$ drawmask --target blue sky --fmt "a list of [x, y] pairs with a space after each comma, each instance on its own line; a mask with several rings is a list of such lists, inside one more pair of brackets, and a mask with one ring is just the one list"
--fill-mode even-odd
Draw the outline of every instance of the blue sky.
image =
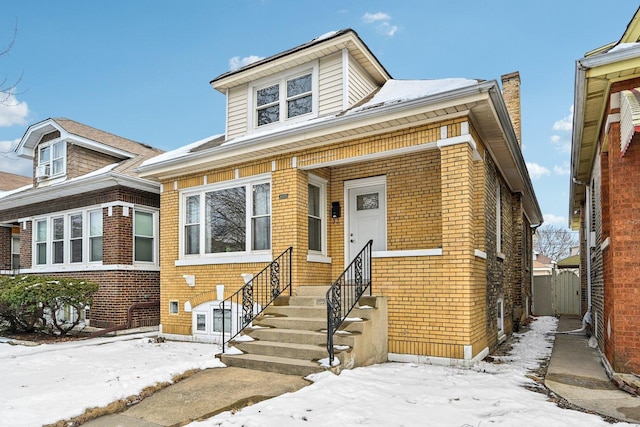
[[[522, 81], [522, 115], [523, 153], [547, 224], [567, 225], [571, 123], [575, 62], [587, 51], [619, 39], [639, 5], [630, 0], [444, 1], [415, 0], [403, 1], [326, 0], [320, 1], [251, 0], [187, 1], [152, 0], [66, 1], [13, 0], [2, 3], [0, 18], [0, 49], [10, 41], [17, 20], [18, 32], [15, 44], [8, 54], [0, 57], [0, 79], [12, 83], [21, 77], [13, 107], [0, 107], [0, 152], [8, 152], [30, 124], [52, 117], [65, 117], [134, 140], [169, 150], [224, 131], [225, 97], [209, 86], [210, 80], [251, 56], [266, 57], [303, 43], [334, 29], [354, 28], [395, 79], [431, 79], [457, 77], [499, 80], [501, 75], [519, 70]], [[31, 164], [0, 154], [0, 170], [30, 175]]]

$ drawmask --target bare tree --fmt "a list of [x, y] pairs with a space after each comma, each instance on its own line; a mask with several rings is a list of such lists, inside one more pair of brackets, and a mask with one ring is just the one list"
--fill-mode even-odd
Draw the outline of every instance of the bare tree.
[[[16, 90], [18, 85], [22, 79], [22, 73], [16, 80], [9, 80], [9, 76], [4, 76], [0, 82], [0, 105], [11, 105], [15, 102], [13, 100], [16, 94]], [[7, 55], [13, 47], [16, 40], [18, 28], [16, 20], [11, 38], [8, 44], [4, 48], [0, 48], [0, 57]]]
[[534, 251], [549, 257], [554, 260], [560, 260], [569, 256], [571, 248], [578, 244], [578, 234], [560, 226], [546, 225], [538, 228], [534, 237], [533, 247]]

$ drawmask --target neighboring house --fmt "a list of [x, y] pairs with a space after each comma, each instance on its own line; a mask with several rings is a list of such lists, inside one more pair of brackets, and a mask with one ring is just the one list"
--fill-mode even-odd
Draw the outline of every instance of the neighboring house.
[[582, 311], [591, 313], [594, 332], [606, 362], [614, 371], [623, 373], [640, 372], [640, 252], [638, 226], [640, 215], [640, 186], [636, 184], [640, 174], [640, 8], [625, 30], [620, 40], [589, 52], [576, 62], [576, 72], [572, 147], [570, 201], [570, 226], [581, 231], [581, 274], [583, 290], [587, 297]]
[[547, 256], [536, 252], [534, 252], [533, 267], [533, 272], [534, 276], [543, 275], [553, 275], [553, 269], [555, 268], [556, 262]]
[[9, 191], [24, 187], [32, 184], [32, 178], [30, 177], [0, 171], [0, 196]]
[[[5, 229], [0, 231], [0, 233], [5, 235], [9, 232], [10, 236], [9, 240], [5, 238], [0, 239], [0, 254], [4, 254], [0, 262], [0, 270], [10, 270], [19, 265], [20, 249], [19, 227], [11, 225], [6, 225], [0, 224]], [[0, 197], [12, 191], [17, 190], [23, 187], [31, 187], [33, 178], [0, 171]]]
[[163, 151], [66, 119], [48, 119], [30, 126], [14, 150], [18, 155], [33, 160], [33, 175], [30, 185], [0, 195], [0, 246], [13, 248], [12, 252], [0, 250], [0, 274], [35, 274], [82, 278], [99, 283], [100, 287], [86, 316], [92, 327], [107, 328], [127, 323], [128, 310], [133, 304], [144, 305], [132, 311], [131, 326], [151, 326], [159, 323], [159, 310], [150, 303], [159, 301], [159, 262], [158, 257], [159, 187], [157, 183], [138, 177], [134, 170], [143, 160], [159, 155]]
[[286, 249], [293, 246], [292, 270], [294, 295], [310, 285], [331, 285], [369, 239], [373, 239], [372, 293], [388, 298], [388, 356], [389, 360], [467, 362], [482, 358], [511, 332], [514, 307], [521, 313], [530, 303], [532, 267], [532, 228], [543, 221], [520, 149], [519, 73], [503, 76], [506, 105], [498, 82], [463, 79], [423, 80], [394, 80], [353, 30], [342, 30], [324, 35], [292, 49], [216, 77], [210, 84], [227, 98], [226, 132], [194, 143], [142, 163], [140, 176], [161, 181], [161, 265], [161, 332], [174, 338], [214, 341], [220, 337], [220, 289], [226, 296], [243, 286], [242, 273], [256, 273]]

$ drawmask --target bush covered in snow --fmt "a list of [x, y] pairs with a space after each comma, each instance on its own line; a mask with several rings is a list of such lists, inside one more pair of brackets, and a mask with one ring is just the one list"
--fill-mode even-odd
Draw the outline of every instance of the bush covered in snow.
[[[10, 332], [32, 332], [37, 330], [48, 331], [56, 330], [61, 334], [65, 334], [78, 325], [81, 319], [80, 314], [93, 302], [93, 296], [98, 289], [98, 284], [78, 279], [64, 278], [56, 278], [33, 275], [26, 276], [0, 276], [0, 317], [4, 322]], [[73, 308], [69, 312], [71, 318], [63, 321], [59, 317], [66, 307]]]

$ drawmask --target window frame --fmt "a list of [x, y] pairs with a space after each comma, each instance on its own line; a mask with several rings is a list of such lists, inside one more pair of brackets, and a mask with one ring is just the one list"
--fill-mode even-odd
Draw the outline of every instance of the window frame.
[[[168, 310], [170, 315], [175, 315], [179, 314], [179, 301], [177, 300], [170, 300]], [[174, 309], [175, 306], [175, 311]]]
[[[309, 246], [310, 241], [308, 239], [307, 251], [308, 249], [308, 261], [314, 261], [325, 262], [329, 260], [326, 258], [327, 252], [327, 180], [324, 179], [312, 174], [308, 174], [308, 186], [314, 186], [319, 188], [319, 217], [315, 218], [320, 220], [320, 240], [321, 238], [320, 250], [310, 249]], [[309, 211], [308, 213], [308, 218], [312, 217]], [[308, 238], [310, 238], [310, 232]]]
[[[271, 261], [272, 242], [273, 232], [272, 228], [273, 200], [273, 186], [270, 174], [262, 174], [245, 178], [205, 185], [182, 190], [180, 196], [179, 219], [179, 258], [175, 265], [214, 264], [248, 262], [260, 262], [266, 260]], [[245, 234], [244, 251], [218, 252], [206, 253], [206, 244], [207, 223], [206, 218], [206, 194], [214, 192], [239, 187], [245, 187], [245, 209], [244, 214]], [[254, 205], [253, 186], [269, 184], [269, 214], [260, 216], [269, 216], [269, 248], [254, 250], [253, 245], [254, 234], [253, 223], [253, 209]], [[199, 196], [199, 223], [186, 223], [187, 199], [195, 195]], [[198, 253], [186, 254], [186, 227], [192, 227], [198, 224]]]
[[[20, 234], [13, 233], [11, 237], [11, 270], [15, 270], [20, 268], [20, 247], [21, 243]], [[17, 266], [15, 259], [17, 254]], [[19, 244], [16, 245], [16, 239]], [[16, 251], [16, 247], [17, 245], [17, 253]]]
[[505, 259], [505, 256], [502, 252], [502, 202], [501, 198], [502, 194], [501, 185], [499, 177], [496, 177], [496, 235], [496, 251], [497, 257], [501, 259]]
[[[133, 264], [151, 264], [156, 265], [158, 258], [158, 240], [157, 236], [158, 232], [158, 224], [157, 211], [149, 210], [141, 208], [134, 208], [132, 217], [133, 221], [132, 227], [133, 249]], [[152, 240], [152, 261], [144, 260], [136, 260], [136, 242], [138, 237]], [[136, 234], [136, 213], [151, 215], [152, 225], [152, 236], [140, 235]]]
[[502, 298], [498, 298], [496, 305], [497, 330], [498, 337], [500, 337], [504, 335], [505, 334], [504, 329], [504, 299]]
[[[90, 220], [92, 212], [99, 212], [102, 216], [102, 208], [98, 206], [77, 210], [65, 211], [52, 213], [46, 216], [34, 218], [32, 222], [32, 236], [31, 240], [32, 248], [32, 264], [35, 269], [56, 268], [63, 268], [67, 267], [78, 268], [82, 266], [101, 265], [103, 261], [90, 261], [91, 252], [90, 245], [91, 238], [98, 237], [90, 235]], [[71, 218], [81, 214], [82, 222], [82, 236], [78, 238], [72, 238], [71, 228]], [[72, 261], [72, 240], [80, 240], [82, 247], [82, 261], [78, 262]], [[63, 227], [63, 232], [61, 240], [55, 236], [54, 221], [61, 220]], [[63, 257], [61, 262], [55, 262], [55, 243], [61, 244]], [[38, 224], [44, 224], [44, 230], [45, 240], [38, 240]], [[42, 246], [45, 253], [45, 262], [40, 264], [38, 246]], [[102, 238], [105, 229], [102, 229], [99, 237]]]
[[[49, 169], [46, 179], [56, 178], [57, 177], [66, 175], [67, 151], [67, 141], [62, 139], [57, 138], [39, 145], [37, 150], [38, 156], [38, 160], [37, 167], [44, 166]], [[54, 174], [54, 163], [61, 160], [62, 165], [61, 170]], [[55, 147], [57, 146], [62, 147], [62, 155], [54, 158]], [[42, 152], [47, 149], [49, 150], [49, 160], [42, 160]]]
[[[318, 88], [319, 72], [319, 61], [315, 60], [308, 64], [303, 65], [281, 73], [254, 81], [248, 85], [248, 115], [249, 131], [260, 131], [281, 124], [307, 120], [318, 116], [319, 104], [319, 92]], [[311, 76], [311, 91], [294, 95], [289, 97], [287, 94], [287, 82], [307, 75]], [[288, 117], [288, 110], [289, 102], [306, 96], [311, 96], [311, 111], [307, 113], [302, 114], [291, 117]], [[274, 86], [278, 85], [279, 96], [277, 101], [259, 106], [257, 104], [257, 91]], [[261, 125], [258, 124], [258, 110], [267, 108], [275, 105], [279, 105], [279, 120]]]

